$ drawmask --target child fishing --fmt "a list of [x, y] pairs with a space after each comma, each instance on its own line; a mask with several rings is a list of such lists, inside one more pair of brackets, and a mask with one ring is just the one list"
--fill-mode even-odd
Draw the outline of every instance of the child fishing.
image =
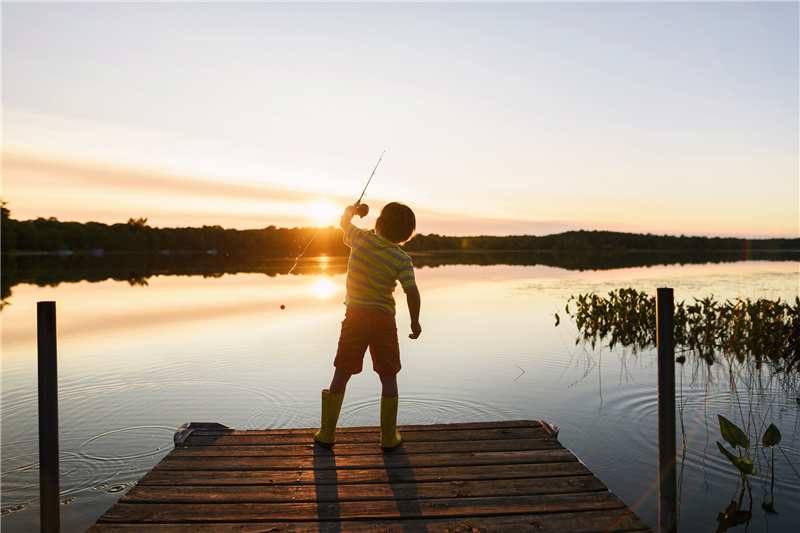
[[401, 369], [393, 293], [398, 280], [405, 293], [411, 321], [409, 338], [417, 339], [422, 331], [419, 321], [420, 295], [416, 283], [411, 258], [398, 246], [410, 239], [416, 228], [415, 215], [409, 207], [401, 203], [393, 202], [384, 206], [375, 224], [374, 231], [360, 229], [352, 223], [353, 216], [365, 205], [358, 202], [345, 209], [339, 224], [344, 232], [344, 243], [351, 247], [346, 282], [345, 313], [334, 363], [335, 370], [329, 388], [322, 390], [321, 413], [321, 426], [314, 436], [315, 442], [329, 448], [335, 444], [335, 431], [347, 384], [352, 375], [361, 373], [366, 349], [369, 348], [374, 371], [379, 375], [382, 386], [380, 418], [381, 434], [380, 447], [388, 452], [403, 441], [396, 427], [399, 394], [396, 375]]

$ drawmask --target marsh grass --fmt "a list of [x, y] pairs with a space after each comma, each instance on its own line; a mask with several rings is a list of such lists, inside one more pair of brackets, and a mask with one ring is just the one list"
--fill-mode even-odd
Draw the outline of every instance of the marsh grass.
[[[728, 300], [720, 303], [711, 296], [688, 304], [684, 301], [676, 303], [674, 314], [674, 342], [676, 350], [682, 354], [676, 359], [682, 363], [689, 353], [711, 364], [732, 357], [740, 363], [753, 363], [757, 368], [768, 363], [776, 371], [797, 373], [800, 369], [800, 298], [796, 298], [794, 304], [777, 300], [760, 299], [753, 301], [746, 299]], [[607, 340], [609, 349], [618, 345], [635, 351], [656, 346], [655, 297], [631, 288], [621, 288], [608, 293], [607, 297], [591, 293], [572, 296], [568, 299], [565, 309], [566, 314], [576, 322], [579, 332], [576, 344], [584, 340], [594, 346], [599, 340]]]
[[[717, 518], [719, 532], [747, 522], [752, 518], [752, 495], [750, 478], [759, 474], [758, 464], [769, 483], [764, 483], [763, 511], [775, 514], [773, 493], [775, 473], [775, 447], [779, 450], [789, 467], [800, 481], [800, 474], [780, 446], [781, 434], [777, 426], [769, 421], [772, 400], [763, 412], [756, 405], [776, 385], [798, 400], [798, 375], [800, 371], [800, 297], [792, 304], [778, 300], [759, 299], [754, 301], [747, 299], [717, 301], [711, 296], [688, 303], [684, 301], [676, 303], [674, 311], [674, 342], [677, 363], [690, 370], [693, 380], [706, 382], [705, 402], [709, 395], [708, 387], [715, 380], [728, 382], [736, 415], [732, 421], [718, 414], [720, 434], [724, 442], [716, 441], [718, 449], [740, 475], [741, 486], [737, 483], [738, 498], [734, 495], [729, 505]], [[620, 288], [603, 296], [593, 293], [570, 296], [564, 311], [576, 324], [578, 331], [575, 342], [596, 348], [598, 343], [634, 354], [656, 346], [656, 298], [630, 288]], [[682, 452], [685, 459], [687, 444], [687, 435], [683, 417], [688, 399], [683, 396], [683, 372], [681, 383], [678, 411], [682, 435]], [[750, 496], [743, 507], [745, 492]], [[740, 395], [740, 385], [747, 392]], [[556, 324], [561, 321], [556, 312]]]

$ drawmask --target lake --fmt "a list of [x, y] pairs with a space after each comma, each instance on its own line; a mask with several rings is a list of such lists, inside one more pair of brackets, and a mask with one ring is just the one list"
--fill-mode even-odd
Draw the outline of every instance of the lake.
[[[56, 267], [4, 266], [4, 275], [19, 280], [5, 286], [2, 322], [2, 526], [8, 531], [39, 531], [38, 476], [36, 302], [57, 302], [62, 531], [84, 531], [173, 448], [172, 435], [184, 422], [219, 422], [238, 429], [317, 427], [320, 418], [319, 390], [328, 386], [342, 319], [346, 258], [305, 258], [291, 276], [286, 274], [294, 261], [252, 259], [246, 268], [210, 268], [225, 260], [219, 257], [137, 259], [126, 257], [80, 259], [81, 270], [62, 262]], [[794, 300], [800, 293], [800, 261], [681, 262], [619, 268], [565, 268], [509, 259], [462, 264], [415, 257], [422, 300], [422, 336], [408, 340], [408, 314], [401, 291], [396, 291], [401, 354], [399, 425], [525, 419], [543, 420], [560, 427], [559, 439], [652, 528], [658, 528], [657, 459], [657, 369], [655, 349], [635, 351], [576, 343], [577, 329], [563, 311], [570, 295], [629, 287], [654, 295], [657, 287], [673, 287], [676, 300], [759, 298]], [[783, 438], [775, 453], [775, 485], [767, 478], [769, 450], [752, 453], [759, 474], [752, 479], [752, 517], [747, 525], [732, 525], [727, 531], [788, 531], [797, 526], [800, 513], [800, 389], [796, 376], [772, 376], [768, 367], [739, 373], [732, 388], [727, 366], [701, 364], [690, 357], [685, 364], [676, 364], [679, 453], [683, 426], [687, 453], [679, 455], [679, 530], [702, 533], [719, 528], [718, 518], [741, 493], [740, 475], [716, 447], [720, 436], [717, 414], [741, 421], [740, 408], [753, 414], [751, 419], [779, 426]], [[378, 425], [380, 382], [367, 361], [363, 373], [350, 379], [339, 425]], [[116, 263], [113, 274], [90, 268], [93, 260]]]

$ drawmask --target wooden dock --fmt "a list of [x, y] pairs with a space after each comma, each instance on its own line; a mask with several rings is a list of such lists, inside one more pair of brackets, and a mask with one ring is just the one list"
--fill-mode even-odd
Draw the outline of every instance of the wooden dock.
[[350, 531], [429, 532], [562, 531], [571, 533], [617, 531], [652, 531], [560, 442], [554, 429], [539, 421], [510, 421], [489, 423], [445, 424], [399, 427], [405, 443], [389, 453], [380, 451], [378, 427], [339, 427], [336, 446], [330, 451], [312, 443], [312, 429], [283, 429], [256, 431], [238, 431], [218, 425], [186, 424], [176, 435], [176, 447], [100, 518], [88, 531], [95, 533], [123, 530], [128, 531], [346, 532]]

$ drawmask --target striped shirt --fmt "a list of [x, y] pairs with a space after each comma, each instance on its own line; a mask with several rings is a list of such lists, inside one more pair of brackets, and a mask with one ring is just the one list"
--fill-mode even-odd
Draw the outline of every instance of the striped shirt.
[[348, 223], [344, 228], [344, 243], [351, 248], [347, 272], [345, 305], [354, 308], [379, 309], [395, 316], [395, 302], [393, 295], [398, 280], [405, 292], [416, 287], [412, 260], [398, 245], [381, 236]]

